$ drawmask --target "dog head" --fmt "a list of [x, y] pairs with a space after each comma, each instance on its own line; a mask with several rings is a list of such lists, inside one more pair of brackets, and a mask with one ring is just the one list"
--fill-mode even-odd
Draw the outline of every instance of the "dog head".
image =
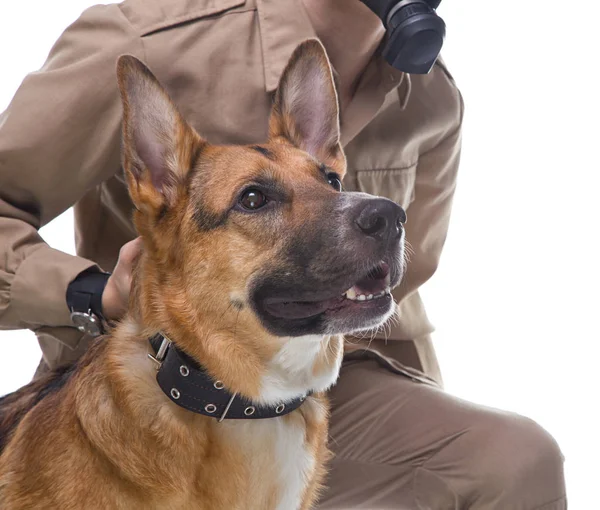
[[258, 331], [271, 338], [348, 333], [377, 327], [392, 315], [393, 301], [389, 290], [399, 283], [403, 270], [403, 235], [404, 211], [392, 201], [360, 193], [343, 192], [340, 185], [347, 167], [340, 143], [338, 102], [331, 69], [323, 46], [312, 39], [298, 46], [283, 74], [275, 97], [269, 125], [269, 139], [264, 144], [247, 146], [219, 146], [208, 143], [183, 118], [151, 72], [132, 56], [121, 57], [118, 66], [119, 85], [124, 105], [124, 163], [130, 195], [135, 206], [135, 224], [145, 243], [146, 268], [141, 283], [149, 300], [145, 316], [167, 332], [176, 323], [193, 324], [219, 332], [228, 331], [242, 342], [245, 335], [256, 337]]

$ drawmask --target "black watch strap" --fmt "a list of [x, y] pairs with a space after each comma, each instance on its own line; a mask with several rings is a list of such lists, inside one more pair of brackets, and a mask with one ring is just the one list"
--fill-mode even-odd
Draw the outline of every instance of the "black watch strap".
[[[90, 269], [82, 272], [68, 285], [66, 299], [68, 307], [71, 312], [82, 316], [87, 314], [91, 317], [103, 318], [102, 309], [102, 296], [110, 275], [109, 273], [104, 273], [94, 269]], [[77, 327], [81, 326], [78, 322]]]

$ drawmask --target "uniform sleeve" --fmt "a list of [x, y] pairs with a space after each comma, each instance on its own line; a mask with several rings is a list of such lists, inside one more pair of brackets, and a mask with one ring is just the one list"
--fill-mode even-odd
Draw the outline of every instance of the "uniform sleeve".
[[0, 329], [26, 328], [36, 329], [42, 326], [71, 326], [66, 300], [66, 287], [80, 272], [95, 265], [93, 261], [69, 255], [49, 247], [38, 234], [39, 229], [75, 203], [88, 191], [115, 173], [120, 165], [121, 106], [116, 83], [116, 62], [119, 55], [130, 52], [143, 59], [141, 41], [117, 5], [92, 7], [64, 32], [51, 51], [45, 64], [40, 70], [27, 76], [7, 109], [0, 117]]

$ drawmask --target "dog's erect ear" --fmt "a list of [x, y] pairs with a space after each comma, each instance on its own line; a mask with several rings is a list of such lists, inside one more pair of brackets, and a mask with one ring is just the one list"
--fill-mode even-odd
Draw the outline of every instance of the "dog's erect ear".
[[299, 148], [306, 151], [322, 162], [338, 152], [340, 133], [338, 100], [331, 67], [324, 48], [318, 40], [310, 39], [298, 46], [292, 55], [282, 75], [276, 94], [270, 121], [269, 130], [271, 139], [282, 135]]
[[144, 64], [134, 57], [126, 55], [119, 58], [117, 69], [118, 81], [124, 108], [123, 127], [123, 161], [128, 180], [130, 194], [137, 208], [145, 213], [160, 211], [174, 203], [189, 171], [193, 165], [199, 151], [205, 143], [195, 131], [187, 124], [166, 92], [155, 77]]

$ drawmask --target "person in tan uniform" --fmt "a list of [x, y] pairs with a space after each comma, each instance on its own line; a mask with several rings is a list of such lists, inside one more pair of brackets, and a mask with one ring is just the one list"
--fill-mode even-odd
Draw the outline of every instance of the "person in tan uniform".
[[[76, 321], [81, 313], [116, 320], [125, 308], [132, 261], [139, 247], [131, 220], [132, 208], [120, 163], [121, 109], [115, 75], [116, 58], [130, 53], [145, 61], [168, 90], [187, 120], [213, 143], [255, 143], [265, 140], [272, 94], [288, 58], [300, 41], [318, 36], [329, 53], [339, 86], [342, 140], [349, 163], [344, 188], [389, 197], [407, 210], [406, 238], [413, 250], [404, 282], [394, 294], [398, 305], [397, 321], [372, 339], [350, 338], [339, 382], [332, 391], [331, 446], [335, 455], [320, 509], [559, 510], [566, 508], [562, 455], [554, 440], [539, 425], [521, 416], [468, 403], [445, 393], [430, 336], [432, 329], [417, 290], [435, 272], [446, 236], [459, 161], [463, 101], [454, 81], [439, 58], [428, 75], [400, 73], [386, 62], [380, 51], [387, 35], [380, 19], [359, 0], [126, 0], [120, 4], [92, 6], [59, 38], [42, 69], [27, 76], [0, 121], [0, 328], [34, 330], [44, 354], [38, 373], [74, 362], [89, 345], [94, 328]], [[75, 208], [77, 257], [49, 248], [37, 231], [73, 204]]]

